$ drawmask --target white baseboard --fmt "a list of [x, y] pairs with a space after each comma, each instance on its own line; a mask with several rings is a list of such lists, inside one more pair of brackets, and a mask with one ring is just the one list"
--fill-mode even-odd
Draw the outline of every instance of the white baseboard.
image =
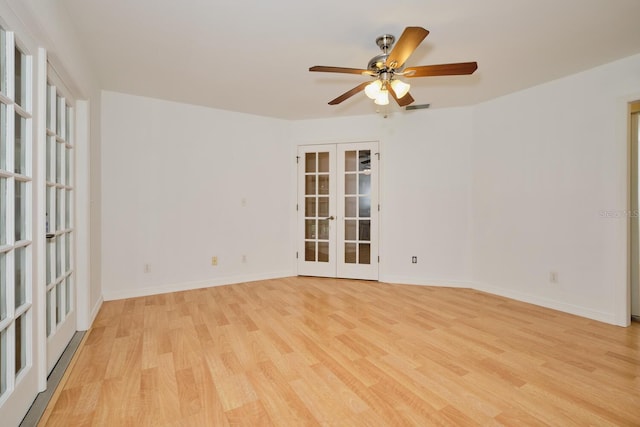
[[276, 272], [242, 276], [233, 276], [200, 281], [166, 284], [141, 288], [126, 289], [126, 290], [103, 291], [103, 297], [105, 301], [115, 300], [153, 295], [218, 286], [272, 279], [294, 276], [296, 274], [292, 271]]
[[440, 280], [420, 279], [414, 277], [398, 276], [391, 276], [381, 275], [379, 281], [392, 284], [399, 284], [416, 285], [440, 287], [467, 288], [473, 288], [474, 286], [473, 282]]
[[443, 287], [467, 288], [509, 298], [515, 300], [576, 315], [582, 317], [618, 326], [628, 326], [628, 324], [621, 324], [613, 313], [603, 312], [582, 307], [555, 300], [550, 299], [494, 286], [485, 283], [438, 280], [419, 279], [414, 277], [390, 276], [384, 276], [379, 279], [385, 283]]
[[[393, 284], [402, 284], [441, 287], [467, 288], [505, 297], [519, 301], [536, 305], [619, 326], [628, 326], [617, 322], [615, 314], [603, 312], [521, 292], [493, 286], [485, 283], [461, 281], [433, 280], [404, 276], [386, 276], [382, 275], [378, 281]], [[103, 292], [103, 299], [100, 299], [92, 311], [92, 323], [103, 301], [107, 301], [154, 295], [173, 292], [240, 283], [289, 277], [297, 275], [294, 271], [286, 271], [243, 276], [234, 276], [202, 281], [167, 284], [142, 288], [110, 291]]]
[[564, 312], [586, 318], [618, 326], [627, 326], [616, 323], [616, 316], [612, 313], [607, 313], [578, 306], [559, 301], [507, 289], [497, 287], [482, 283], [477, 282], [472, 285], [474, 289], [481, 291], [540, 306]]

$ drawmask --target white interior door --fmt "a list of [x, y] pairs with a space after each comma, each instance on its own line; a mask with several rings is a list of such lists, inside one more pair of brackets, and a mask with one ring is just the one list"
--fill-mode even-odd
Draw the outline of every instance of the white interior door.
[[52, 370], [76, 331], [74, 248], [74, 201], [75, 197], [74, 174], [74, 110], [71, 100], [64, 95], [63, 84], [56, 79], [54, 73], [48, 72], [46, 91], [46, 190], [45, 214], [46, 218], [46, 276], [45, 280], [46, 292], [45, 306], [47, 346], [47, 373]]
[[378, 280], [378, 142], [364, 142], [362, 143], [310, 145], [298, 147], [298, 274], [304, 275]]

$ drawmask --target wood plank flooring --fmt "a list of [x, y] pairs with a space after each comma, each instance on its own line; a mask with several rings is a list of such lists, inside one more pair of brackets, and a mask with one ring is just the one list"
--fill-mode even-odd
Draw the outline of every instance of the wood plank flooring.
[[398, 285], [362, 281], [293, 277], [123, 300], [105, 302], [54, 402], [50, 404], [40, 425], [53, 426], [424, 426], [524, 425], [537, 426], [640, 426], [640, 325], [621, 328], [471, 290]]

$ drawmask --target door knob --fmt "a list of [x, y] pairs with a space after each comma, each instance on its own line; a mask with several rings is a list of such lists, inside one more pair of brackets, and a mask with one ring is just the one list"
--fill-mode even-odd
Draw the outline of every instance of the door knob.
[[327, 220], [333, 220], [335, 219], [333, 215], [331, 216], [330, 216], [324, 219]]

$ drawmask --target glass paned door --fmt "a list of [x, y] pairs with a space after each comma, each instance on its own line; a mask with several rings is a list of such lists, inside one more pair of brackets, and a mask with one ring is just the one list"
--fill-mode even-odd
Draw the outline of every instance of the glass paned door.
[[18, 425], [38, 391], [35, 347], [37, 335], [37, 316], [34, 293], [34, 232], [33, 228], [34, 192], [33, 178], [34, 172], [34, 158], [32, 102], [33, 90], [32, 56], [15, 41], [13, 33], [0, 28], [0, 279], [0, 421], [1, 425]]
[[336, 213], [335, 184], [335, 146], [301, 146], [298, 155], [300, 200], [298, 204], [300, 245], [298, 252], [298, 272], [302, 275], [325, 276], [334, 276], [336, 267], [335, 242], [335, 217]]
[[46, 132], [46, 166], [45, 177], [46, 194], [45, 217], [46, 247], [46, 281], [45, 304], [47, 347], [47, 368], [50, 372], [76, 331], [76, 322], [73, 250], [74, 238], [73, 218], [74, 172], [73, 109], [56, 84], [49, 80], [47, 85]]
[[377, 238], [378, 206], [377, 195], [378, 191], [377, 168], [377, 143], [358, 143], [356, 144], [342, 144], [338, 146], [338, 185], [341, 190], [339, 206], [340, 213], [337, 231], [341, 242], [337, 248], [338, 264], [338, 277], [378, 280], [378, 253]]
[[307, 275], [378, 280], [378, 178], [377, 160], [378, 142], [365, 143], [316, 145], [299, 147], [299, 201], [298, 206], [299, 226], [298, 274]]

